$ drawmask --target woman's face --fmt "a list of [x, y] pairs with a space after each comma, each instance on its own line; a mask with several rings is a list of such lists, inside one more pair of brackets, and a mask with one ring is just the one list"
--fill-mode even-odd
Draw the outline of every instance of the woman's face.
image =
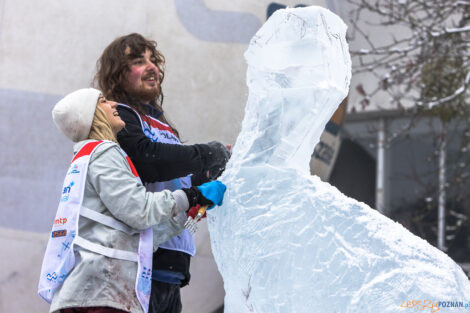
[[107, 100], [104, 96], [100, 96], [98, 100], [98, 106], [103, 110], [115, 136], [116, 136], [119, 131], [125, 126], [125, 122], [121, 119], [116, 109], [117, 105], [117, 103], [112, 101]]

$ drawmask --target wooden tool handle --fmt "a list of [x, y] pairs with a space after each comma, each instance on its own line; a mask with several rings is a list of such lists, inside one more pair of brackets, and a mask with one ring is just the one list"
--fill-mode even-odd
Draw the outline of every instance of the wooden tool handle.
[[208, 205], [204, 205], [206, 206], [201, 206], [198, 211], [198, 215], [200, 215], [202, 217], [205, 213], [208, 207]]

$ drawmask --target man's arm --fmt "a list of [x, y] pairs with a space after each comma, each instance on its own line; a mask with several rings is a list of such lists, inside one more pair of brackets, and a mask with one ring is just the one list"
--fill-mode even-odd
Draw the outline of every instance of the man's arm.
[[212, 161], [209, 160], [211, 153], [206, 145], [186, 145], [166, 144], [158, 142], [152, 142], [143, 132], [140, 121], [136, 114], [132, 111], [123, 107], [118, 107], [118, 111], [121, 118], [126, 124], [125, 128], [118, 133], [117, 138], [120, 145], [132, 160], [143, 182], [165, 181], [176, 178], [185, 176], [189, 174], [203, 175], [206, 165]]

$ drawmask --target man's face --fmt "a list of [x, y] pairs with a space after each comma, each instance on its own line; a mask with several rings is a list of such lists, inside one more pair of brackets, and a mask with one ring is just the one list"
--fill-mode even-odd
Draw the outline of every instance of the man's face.
[[[148, 103], [159, 95], [160, 91], [160, 84], [159, 82], [160, 72], [156, 64], [157, 60], [152, 56], [151, 51], [147, 49], [143, 54], [129, 60], [129, 71], [126, 78], [127, 82], [125, 87], [126, 91], [144, 103]], [[130, 55], [130, 48], [127, 46], [125, 53]]]

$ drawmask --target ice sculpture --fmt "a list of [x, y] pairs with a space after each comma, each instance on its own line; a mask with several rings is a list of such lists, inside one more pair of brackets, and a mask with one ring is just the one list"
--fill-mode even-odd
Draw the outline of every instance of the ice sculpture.
[[226, 313], [256, 312], [260, 313], [347, 312], [361, 313], [396, 312], [403, 310], [400, 306], [407, 301], [465, 301], [470, 299], [470, 283], [460, 267], [445, 254], [391, 220], [365, 205], [345, 196], [335, 188], [315, 177], [310, 176], [308, 168], [310, 156], [326, 123], [348, 91], [351, 65], [345, 35], [346, 27], [339, 17], [324, 8], [311, 7], [277, 11], [255, 35], [245, 55], [248, 65], [247, 81], [249, 88], [249, 96], [241, 132], [233, 149], [233, 155], [221, 179], [228, 187], [223, 207], [210, 211], [208, 218], [213, 254], [224, 280]]

